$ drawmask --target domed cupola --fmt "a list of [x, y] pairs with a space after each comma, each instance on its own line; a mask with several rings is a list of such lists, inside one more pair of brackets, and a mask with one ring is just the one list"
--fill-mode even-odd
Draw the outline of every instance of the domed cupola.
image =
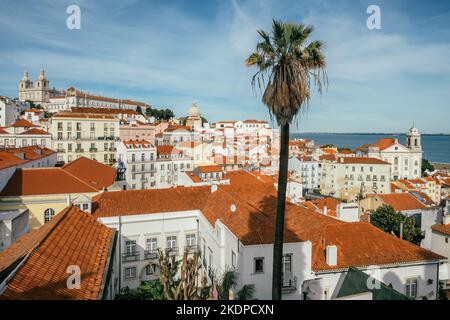
[[200, 111], [198, 106], [196, 102], [194, 101], [192, 104], [192, 105], [189, 110], [189, 117], [200, 117]]

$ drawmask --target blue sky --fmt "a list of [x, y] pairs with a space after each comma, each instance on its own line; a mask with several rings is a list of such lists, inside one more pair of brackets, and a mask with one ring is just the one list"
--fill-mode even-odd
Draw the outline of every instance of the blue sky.
[[[432, 133], [441, 132], [450, 133], [450, 1], [365, 1], [361, 0], [297, 1], [240, 0], [174, 1], [125, 0], [119, 1], [57, 1], [53, 0], [21, 1], [0, 0], [0, 94], [17, 97], [17, 83], [26, 68], [34, 80], [43, 64], [53, 87], [64, 88], [73, 85], [80, 89], [108, 96], [141, 100], [158, 107], [171, 107], [179, 117], [186, 114], [191, 102], [196, 99], [204, 116], [211, 121], [251, 118], [268, 119], [268, 112], [251, 90], [250, 81], [254, 70], [245, 68], [244, 60], [250, 54], [258, 39], [255, 29], [269, 30], [272, 18], [315, 25], [313, 38], [325, 41], [330, 84], [328, 90], [321, 96], [314, 95], [306, 112], [302, 114], [293, 131], [357, 132], [402, 132], [408, 129], [413, 120], [421, 132]], [[67, 30], [66, 25], [66, 9], [71, 3], [81, 6], [81, 30]], [[366, 26], [366, 9], [371, 3], [381, 7], [381, 30], [369, 30]]]

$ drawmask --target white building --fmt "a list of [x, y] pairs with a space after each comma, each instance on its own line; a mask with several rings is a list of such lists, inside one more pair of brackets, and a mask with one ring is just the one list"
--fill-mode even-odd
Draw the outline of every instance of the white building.
[[419, 132], [416, 128], [412, 127], [407, 134], [407, 142], [406, 146], [400, 144], [397, 138], [383, 138], [373, 144], [366, 144], [357, 149], [357, 156], [365, 156], [379, 159], [390, 163], [392, 168], [391, 173], [391, 177], [393, 180], [404, 179], [414, 179], [422, 177], [421, 169], [422, 157], [421, 136]]
[[55, 90], [50, 88], [49, 83], [50, 83], [46, 76], [43, 67], [40, 72], [38, 77], [34, 83], [30, 80], [29, 75], [27, 71], [25, 71], [23, 77], [19, 82], [19, 99], [22, 101], [31, 101], [38, 104], [42, 105], [45, 103], [49, 102], [50, 97], [55, 94]]
[[[238, 290], [245, 284], [255, 284], [255, 299], [270, 299], [272, 294], [273, 221], [276, 207], [276, 193], [272, 184], [266, 183], [246, 172], [238, 171], [230, 173], [231, 185], [174, 188], [163, 190], [143, 190], [104, 192], [93, 199], [95, 203], [93, 215], [107, 226], [118, 230], [119, 238], [116, 251], [121, 253], [115, 268], [119, 271], [120, 287], [136, 287], [140, 281], [158, 278], [156, 248], [166, 249], [179, 258], [185, 249], [201, 251], [206, 275], [214, 280], [230, 267], [238, 271], [238, 286], [233, 290]], [[287, 203], [283, 264], [283, 299], [332, 299], [336, 297], [339, 286], [349, 267], [353, 266], [365, 272], [371, 273], [374, 278], [392, 285], [394, 289], [415, 299], [435, 299], [438, 286], [437, 271], [443, 257], [394, 237], [365, 222], [346, 223], [293, 204]]]
[[35, 168], [54, 167], [56, 163], [56, 152], [46, 148], [34, 146], [34, 147], [7, 149], [0, 152], [0, 191], [2, 191], [17, 169], [26, 168]]
[[447, 216], [447, 219], [441, 224], [437, 224], [432, 227], [431, 244], [431, 250], [447, 258], [447, 263], [442, 266], [441, 265], [439, 277], [445, 284], [444, 289], [450, 289], [450, 265], [449, 261], [450, 255], [450, 216]]
[[30, 146], [51, 147], [52, 138], [50, 133], [39, 128], [39, 126], [32, 123], [25, 119], [21, 119], [7, 127], [0, 128], [0, 146], [6, 148], [12, 148], [25, 147]]
[[107, 115], [83, 114], [67, 112], [56, 113], [51, 119], [50, 128], [52, 139], [53, 149], [58, 152], [58, 162], [64, 163], [68, 163], [83, 156], [87, 158], [101, 162], [110, 165], [114, 164], [116, 160], [117, 146], [119, 142], [119, 120], [111, 115]]
[[432, 226], [442, 222], [443, 216], [442, 207], [431, 205], [426, 205], [417, 199], [413, 194], [407, 193], [394, 193], [392, 194], [386, 194], [370, 195], [365, 199], [361, 201], [362, 212], [363, 211], [375, 210], [382, 205], [389, 205], [396, 211], [408, 217], [414, 217], [416, 220], [416, 226], [419, 226], [425, 238], [421, 242], [421, 246], [427, 249], [431, 249], [431, 244]]
[[5, 127], [10, 125], [19, 120], [21, 113], [30, 108], [29, 104], [16, 100], [8, 98], [9, 97], [0, 96], [0, 127]]
[[324, 160], [320, 162], [321, 172], [321, 194], [328, 195], [348, 200], [354, 200], [359, 196], [363, 196], [374, 193], [379, 194], [386, 194], [390, 193], [390, 172], [391, 168], [390, 164], [377, 158], [357, 157], [339, 157], [335, 161]]
[[288, 166], [288, 170], [292, 172], [295, 177], [300, 180], [303, 185], [304, 191], [311, 191], [320, 188], [320, 179], [319, 162], [315, 160], [311, 157], [301, 156], [294, 156], [289, 159]]
[[92, 94], [78, 90], [73, 87], [71, 87], [66, 90], [62, 90], [56, 95], [51, 96], [43, 106], [46, 111], [51, 112], [69, 111], [75, 107], [105, 108], [137, 110], [139, 106], [143, 113], [149, 105], [145, 103], [127, 99], [123, 99], [111, 98]]
[[118, 166], [125, 169], [125, 180], [126, 184], [122, 186], [124, 190], [131, 189], [147, 189], [156, 187], [157, 173], [157, 151], [155, 146], [146, 140], [126, 140], [120, 142], [117, 149]]
[[23, 209], [21, 210], [14, 210], [0, 211], [0, 252], [11, 246], [21, 236], [29, 231], [29, 215], [27, 209]]
[[24, 115], [23, 114], [22, 118], [34, 124], [39, 124], [42, 119], [44, 119], [45, 115], [45, 111], [42, 109], [37, 109], [33, 108], [31, 109], [25, 110]]
[[193, 170], [192, 159], [186, 156], [181, 152], [172, 146], [160, 146], [156, 147], [146, 140], [126, 140], [119, 143], [117, 155], [119, 160], [117, 168], [125, 170], [124, 177], [126, 183], [122, 185], [122, 190], [135, 189], [168, 188], [174, 186], [183, 185], [181, 175], [186, 171]]

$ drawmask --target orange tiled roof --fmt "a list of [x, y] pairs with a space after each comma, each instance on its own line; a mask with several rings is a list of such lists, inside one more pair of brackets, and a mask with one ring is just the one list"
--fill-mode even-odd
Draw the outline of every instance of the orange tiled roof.
[[338, 159], [338, 163], [353, 164], [379, 164], [390, 165], [390, 163], [386, 162], [376, 158], [360, 157], [341, 157]]
[[97, 190], [101, 190], [104, 188], [108, 188], [114, 184], [116, 176], [116, 169], [85, 157], [81, 157], [63, 166], [62, 169], [67, 172], [86, 183]]
[[386, 149], [391, 146], [395, 144], [396, 143], [396, 139], [394, 138], [381, 138], [383, 139], [379, 139], [376, 143], [372, 144], [372, 146], [376, 146], [379, 147], [380, 151]]
[[397, 211], [403, 211], [419, 209], [424, 209], [427, 207], [419, 201], [409, 193], [397, 193], [393, 194], [380, 194], [376, 195], [384, 203], [393, 207]]
[[137, 140], [124, 140], [123, 142], [127, 148], [150, 148], [154, 147], [152, 143], [150, 141], [146, 140], [141, 140], [135, 139]]
[[[147, 104], [143, 102], [136, 101], [127, 99], [122, 99], [112, 98], [101, 96], [89, 94], [81, 91], [76, 90], [74, 87], [70, 87], [67, 91], [68, 91], [68, 96], [77, 96], [82, 98], [86, 98], [92, 100], [104, 101], [106, 102], [119, 103], [135, 105], [143, 106], [147, 106]], [[53, 97], [56, 98], [64, 98], [64, 96], [59, 96], [61, 97]]]
[[223, 170], [221, 166], [217, 165], [209, 165], [207, 166], [198, 166], [197, 169], [198, 169], [200, 173], [207, 173], [218, 172], [222, 172]]
[[102, 114], [86, 114], [80, 113], [64, 112], [60, 112], [53, 115], [53, 118], [76, 118], [95, 119], [101, 119], [116, 120], [114, 116]]
[[141, 115], [135, 110], [127, 109], [107, 108], [84, 107], [73, 107], [72, 106], [71, 111], [75, 113], [79, 113], [100, 114], [112, 114], [116, 115], [120, 114], [133, 115]]
[[25, 113], [29, 112], [36, 113], [42, 113], [45, 111], [42, 109], [31, 108], [27, 110], [26, 109]]
[[[124, 215], [132, 215], [193, 210], [200, 210], [213, 226], [217, 220], [222, 221], [244, 245], [269, 244], [273, 242], [274, 225], [277, 205], [275, 188], [270, 184], [262, 182], [254, 175], [244, 171], [234, 171], [227, 174], [230, 179], [230, 185], [219, 185], [214, 193], [210, 186], [173, 188], [169, 189], [117, 191], [105, 192], [95, 197], [94, 214], [97, 218]], [[316, 271], [335, 269], [344, 269], [350, 266], [362, 267], [372, 265], [393, 264], [443, 259], [443, 257], [390, 235], [367, 223], [346, 223], [291, 203], [286, 203], [286, 217], [284, 243], [310, 241], [313, 245], [312, 267]], [[338, 266], [332, 267], [325, 264], [325, 248], [329, 243], [338, 246]]]
[[[3, 169], [22, 164], [42, 158], [44, 158], [50, 155], [55, 153], [53, 150], [36, 146], [29, 146], [31, 147], [11, 148], [7, 149], [0, 152], [0, 170]], [[24, 158], [23, 159], [18, 156], [18, 154], [23, 154]]]
[[450, 224], [445, 224], [447, 225], [441, 224], [437, 224], [432, 226], [432, 230], [439, 232], [446, 235], [450, 236]]
[[[40, 300], [44, 299], [59, 300], [89, 300], [100, 299], [102, 294], [102, 286], [106, 279], [110, 253], [113, 243], [114, 231], [99, 222], [89, 214], [83, 212], [73, 206], [67, 208], [58, 214], [46, 225], [34, 232], [25, 235], [9, 248], [0, 254], [0, 268], [8, 267], [14, 259], [29, 254], [25, 261], [8, 281], [7, 286], [0, 299], [29, 300]], [[67, 268], [72, 265], [80, 266], [81, 274], [81, 284], [80, 289], [68, 289], [66, 284], [68, 277]]]
[[34, 128], [30, 129], [19, 134], [22, 135], [50, 135], [50, 133], [46, 131], [37, 128]]
[[166, 155], [175, 154], [179, 154], [182, 152], [173, 146], [167, 145], [161, 145], [156, 147], [158, 155]]
[[111, 186], [114, 182], [116, 173], [114, 168], [102, 164], [93, 160], [82, 157], [71, 163], [61, 168], [37, 168], [17, 169], [6, 186], [0, 194], [2, 196], [22, 196], [33, 195], [56, 194], [83, 193], [96, 193], [104, 188]]
[[12, 127], [38, 127], [38, 126], [32, 123], [27, 120], [23, 119], [21, 119], [11, 125], [9, 126]]
[[324, 154], [319, 157], [319, 160], [336, 161], [337, 159], [337, 157], [333, 154]]
[[251, 119], [247, 120], [244, 120], [243, 123], [247, 123], [262, 124], [268, 124], [268, 122], [266, 121], [260, 120], [256, 120]]

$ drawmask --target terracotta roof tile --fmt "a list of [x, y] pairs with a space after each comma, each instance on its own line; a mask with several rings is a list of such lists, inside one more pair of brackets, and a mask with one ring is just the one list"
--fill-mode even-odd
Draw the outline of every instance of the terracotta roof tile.
[[9, 126], [12, 127], [38, 127], [38, 126], [32, 123], [27, 120], [23, 119], [21, 119], [11, 125]]
[[419, 209], [424, 209], [427, 207], [409, 193], [397, 193], [393, 194], [379, 194], [375, 196], [379, 198], [384, 203], [393, 207], [397, 211], [403, 211]]
[[35, 128], [31, 128], [33, 129], [30, 129], [19, 134], [22, 135], [50, 135], [50, 133], [46, 131], [39, 129]]
[[432, 226], [432, 230], [439, 232], [446, 235], [450, 236], [450, 224], [445, 224], [447, 225], [441, 224], [437, 224]]
[[217, 165], [210, 165], [206, 166], [198, 166], [196, 169], [201, 173], [207, 173], [218, 172], [222, 172], [223, 170], [221, 166]]
[[[77, 299], [92, 300], [101, 298], [102, 286], [106, 278], [108, 260], [112, 249], [114, 231], [99, 222], [89, 214], [83, 212], [73, 206], [67, 208], [55, 216], [52, 221], [33, 233], [25, 236], [0, 255], [0, 264], [3, 263], [3, 267], [11, 262], [11, 258], [4, 258], [19, 250], [20, 256], [15, 253], [15, 257], [29, 255], [7, 283], [7, 287], [0, 297], [0, 299], [29, 300], [39, 300], [43, 299], [58, 300], [72, 300]], [[75, 290], [67, 288], [66, 282], [68, 277], [67, 268], [72, 265], [79, 266], [82, 273], [80, 289]]]
[[77, 113], [99, 114], [108, 114], [117, 115], [121, 114], [128, 115], [141, 115], [135, 110], [127, 109], [109, 108], [105, 108], [85, 107], [72, 107], [71, 110], [72, 112]]
[[114, 183], [116, 174], [114, 168], [102, 164], [93, 160], [82, 157], [71, 163], [61, 168], [37, 168], [17, 169], [6, 186], [0, 194], [2, 196], [21, 196], [32, 195], [55, 194], [82, 193], [96, 193], [101, 190], [110, 186]]
[[[276, 191], [273, 185], [260, 181], [257, 176], [243, 171], [227, 172], [230, 181], [230, 185], [219, 185], [216, 191], [212, 192], [210, 186], [153, 190], [109, 191], [95, 197], [94, 216], [99, 218], [123, 215], [131, 215], [193, 210], [200, 210], [213, 226], [217, 220], [221, 221], [246, 245], [270, 244], [273, 240], [276, 206]], [[317, 271], [324, 270], [346, 268], [350, 266], [362, 267], [374, 264], [380, 265], [435, 260], [439, 260], [443, 257], [392, 236], [366, 223], [351, 223], [343, 222], [297, 205], [286, 203], [285, 243], [309, 241], [313, 243], [313, 269]], [[338, 245], [338, 265], [330, 268], [325, 262], [325, 247], [329, 244]]]
[[386, 162], [376, 158], [362, 157], [342, 157], [338, 158], [338, 163], [353, 164], [379, 164], [390, 165], [390, 163]]
[[81, 157], [71, 162], [62, 167], [64, 171], [69, 173], [93, 187], [98, 190], [102, 190], [103, 188], [107, 188], [114, 184], [116, 176], [116, 172], [115, 168], [111, 167], [90, 159], [83, 157]]

